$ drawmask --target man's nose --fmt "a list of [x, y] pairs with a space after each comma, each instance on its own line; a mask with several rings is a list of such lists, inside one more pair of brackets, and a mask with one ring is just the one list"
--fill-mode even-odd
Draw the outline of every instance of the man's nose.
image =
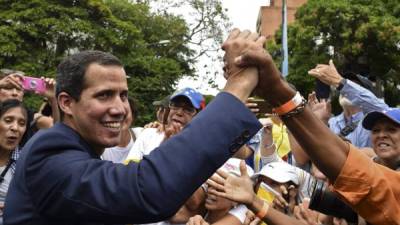
[[128, 103], [127, 101], [123, 101], [120, 97], [117, 97], [113, 102], [111, 107], [110, 109], [110, 113], [113, 115], [126, 115], [127, 113]]

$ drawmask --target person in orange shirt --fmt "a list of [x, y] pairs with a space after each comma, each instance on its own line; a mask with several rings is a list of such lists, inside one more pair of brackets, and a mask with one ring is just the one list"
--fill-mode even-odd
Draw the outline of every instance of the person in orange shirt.
[[[246, 68], [251, 67], [258, 69], [260, 88], [256, 89], [257, 95], [262, 97], [274, 107], [274, 112], [280, 116], [282, 120], [313, 162], [327, 177], [331, 182], [336, 193], [369, 223], [377, 225], [393, 225], [400, 224], [400, 173], [394, 170], [374, 162], [355, 147], [345, 142], [330, 131], [323, 122], [316, 118], [299, 93], [295, 90], [282, 78], [271, 57], [261, 46], [255, 45], [251, 38], [247, 38], [249, 31], [234, 29], [223, 45], [225, 52], [225, 64], [228, 69], [238, 68], [246, 73]], [[364, 122], [364, 126], [371, 129], [376, 137], [373, 141], [375, 147], [388, 153], [400, 149], [400, 109], [393, 109], [385, 112], [372, 112]], [[226, 186], [233, 176], [225, 176], [216, 180], [220, 195], [236, 201], [248, 201], [248, 207], [261, 218], [270, 218], [275, 215], [273, 210], [268, 210], [268, 205], [253, 195], [249, 199], [243, 200], [245, 196], [237, 194], [234, 188], [230, 189]]]

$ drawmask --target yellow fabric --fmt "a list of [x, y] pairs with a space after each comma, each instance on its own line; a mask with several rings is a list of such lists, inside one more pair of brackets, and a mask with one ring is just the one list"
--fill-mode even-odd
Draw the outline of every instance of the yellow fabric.
[[[272, 194], [272, 193], [265, 189], [260, 186], [260, 187], [257, 192], [257, 196], [261, 198], [263, 200], [269, 204], [271, 204], [275, 198], [274, 194]], [[263, 225], [268, 225], [264, 222], [260, 223]]]
[[131, 162], [139, 163], [141, 160], [142, 159], [127, 159], [122, 163], [126, 165], [130, 163]]
[[286, 126], [282, 123], [275, 123], [274, 121], [273, 125], [274, 123], [272, 130], [273, 139], [275, 143], [277, 148], [277, 152], [280, 158], [281, 158], [287, 155], [290, 151], [290, 147], [288, 135]]

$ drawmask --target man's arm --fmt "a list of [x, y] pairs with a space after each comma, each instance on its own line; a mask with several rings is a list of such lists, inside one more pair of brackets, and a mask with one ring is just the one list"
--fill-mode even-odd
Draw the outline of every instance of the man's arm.
[[338, 72], [332, 60], [330, 60], [328, 65], [323, 64], [319, 64], [313, 69], [307, 72], [312, 76], [318, 79], [324, 83], [331, 86], [338, 88], [342, 82], [343, 86], [340, 90], [340, 93], [349, 99], [355, 106], [359, 106], [363, 112], [365, 114], [372, 111], [381, 111], [389, 107], [383, 100], [376, 97], [372, 92], [365, 88], [349, 80], [343, 78]]
[[193, 119], [191, 123], [178, 134], [163, 143], [151, 153], [143, 158], [140, 163], [130, 163], [126, 166], [96, 159], [90, 159], [87, 154], [77, 150], [71, 150], [80, 146], [66, 145], [62, 149], [59, 143], [71, 143], [64, 138], [60, 140], [52, 136], [49, 141], [38, 140], [31, 151], [39, 151], [46, 154], [42, 157], [37, 156], [28, 158], [29, 165], [26, 174], [27, 184], [38, 212], [60, 219], [81, 218], [106, 222], [135, 223], [146, 223], [164, 220], [172, 216], [184, 203], [200, 185], [204, 183], [223, 163], [253, 135], [262, 127], [255, 116], [235, 97], [227, 93], [220, 93], [208, 106]]
[[[312, 160], [323, 173], [327, 175], [331, 180], [335, 180], [345, 162], [349, 150], [347, 145], [327, 128], [326, 125], [313, 115], [312, 111], [307, 106], [303, 111], [291, 117], [282, 119], [290, 131]], [[277, 107], [282, 105], [294, 97], [296, 92], [283, 80], [270, 55], [263, 50], [258, 49], [256, 50], [250, 50], [238, 57], [235, 62], [237, 66], [257, 66], [259, 73], [259, 83], [256, 90], [258, 95], [269, 101], [272, 106]]]

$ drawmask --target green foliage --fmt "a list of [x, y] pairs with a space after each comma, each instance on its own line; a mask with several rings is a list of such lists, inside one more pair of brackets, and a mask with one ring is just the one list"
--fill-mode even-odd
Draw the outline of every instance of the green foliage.
[[[340, 72], [350, 71], [368, 76], [372, 79], [384, 84], [386, 101], [392, 105], [399, 103], [400, 99], [391, 97], [400, 94], [398, 89], [400, 73], [400, 7], [397, 0], [376, 1], [372, 0], [334, 0], [330, 1], [318, 0], [310, 0], [296, 12], [296, 21], [288, 27], [289, 63], [289, 73], [288, 80], [295, 84], [302, 92], [310, 92], [314, 86], [314, 80], [307, 75], [307, 71], [319, 63], [326, 63], [332, 57]], [[334, 56], [329, 55], [329, 45], [334, 47]], [[280, 34], [276, 34], [276, 43], [281, 43]]]
[[[137, 123], [141, 125], [155, 118], [154, 109], [151, 104], [156, 99], [160, 99], [168, 94], [172, 93], [177, 81], [183, 76], [196, 76], [192, 66], [195, 61], [195, 51], [188, 44], [194, 36], [185, 20], [180, 17], [164, 11], [162, 13], [152, 12], [149, 5], [149, 1], [109, 0], [76, 0], [72, 1], [54, 0], [22, 0], [18, 1], [6, 0], [0, 0], [0, 68], [7, 68], [20, 70], [31, 76], [55, 77], [56, 67], [64, 57], [79, 51], [92, 49], [110, 52], [121, 59], [129, 76], [128, 83], [131, 95], [139, 101], [139, 111], [142, 116]], [[37, 107], [41, 102], [37, 96], [27, 95], [26, 101], [31, 106]], [[216, 34], [215, 39], [221, 38], [222, 34]], [[202, 1], [190, 1], [200, 3]]]

